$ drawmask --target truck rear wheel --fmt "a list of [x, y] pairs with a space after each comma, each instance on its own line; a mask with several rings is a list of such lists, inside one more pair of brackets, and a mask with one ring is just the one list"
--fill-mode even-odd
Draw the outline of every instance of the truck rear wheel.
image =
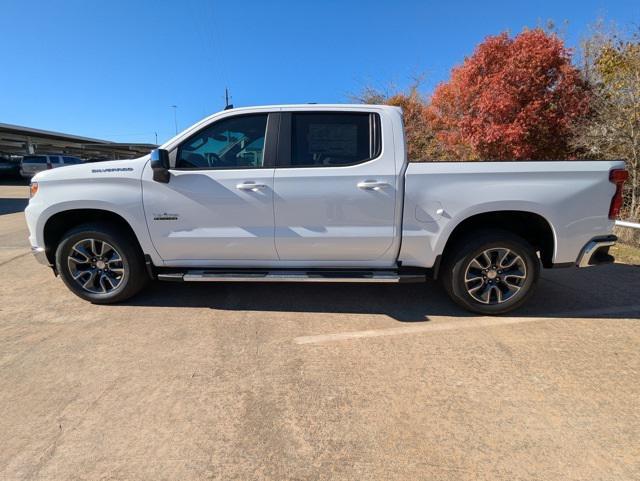
[[540, 262], [534, 248], [524, 239], [509, 232], [496, 229], [472, 233], [456, 243], [444, 260], [441, 278], [444, 288], [453, 301], [469, 311], [490, 315], [502, 314], [520, 307], [532, 294], [540, 273]]
[[56, 267], [63, 281], [72, 292], [81, 298], [97, 304], [106, 304], [119, 302], [128, 299], [140, 291], [146, 284], [148, 279], [143, 260], [136, 241], [115, 226], [107, 223], [89, 223], [75, 227], [64, 234], [56, 250]]

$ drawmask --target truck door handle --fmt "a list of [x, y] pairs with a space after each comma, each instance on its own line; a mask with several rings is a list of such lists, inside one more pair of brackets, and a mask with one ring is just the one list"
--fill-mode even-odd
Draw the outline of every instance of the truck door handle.
[[364, 190], [373, 190], [378, 191], [386, 187], [390, 187], [390, 183], [371, 180], [365, 180], [367, 181], [358, 182], [357, 187]]
[[236, 185], [236, 189], [247, 191], [251, 191], [255, 192], [262, 189], [266, 188], [267, 186], [263, 184], [259, 184], [254, 182], [245, 182]]

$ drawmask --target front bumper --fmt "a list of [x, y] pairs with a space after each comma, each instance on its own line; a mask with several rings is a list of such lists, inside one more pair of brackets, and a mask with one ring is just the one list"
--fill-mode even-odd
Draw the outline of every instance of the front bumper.
[[31, 246], [31, 251], [34, 256], [39, 263], [50, 267], [52, 266], [48, 259], [47, 258], [46, 253], [44, 248], [40, 247], [35, 247]]
[[597, 265], [614, 263], [615, 259], [609, 252], [609, 248], [615, 244], [618, 236], [612, 235], [597, 237], [588, 242], [583, 248], [576, 262], [577, 267], [582, 268]]

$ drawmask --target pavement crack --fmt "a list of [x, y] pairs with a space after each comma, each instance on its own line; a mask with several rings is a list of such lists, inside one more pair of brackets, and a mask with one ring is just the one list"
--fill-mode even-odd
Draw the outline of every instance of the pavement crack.
[[21, 258], [26, 256], [30, 254], [30, 252], [26, 252], [24, 253], [19, 255], [11, 258], [5, 261], [1, 262], [0, 263], [0, 267], [1, 267], [13, 261]]
[[[60, 442], [65, 433], [60, 418], [58, 424], [58, 431], [57, 431], [53, 441], [44, 449], [37, 462], [27, 474], [26, 479], [33, 479], [51, 459], [52, 459], [56, 452]], [[74, 398], [68, 401], [60, 411], [61, 415], [72, 403], [76, 401], [78, 397], [76, 395]]]
[[60, 440], [64, 434], [64, 430], [60, 429], [52, 443], [45, 449], [37, 463], [33, 466], [32, 470], [28, 473], [26, 479], [33, 479], [52, 458], [57, 450], [58, 444]]
[[[87, 413], [94, 409], [97, 404], [104, 398], [106, 394], [113, 390], [120, 378], [118, 376], [106, 386], [100, 393], [86, 408], [80, 415], [78, 420], [68, 429], [63, 429], [62, 422], [58, 421], [58, 429], [54, 439], [43, 451], [37, 462], [24, 479], [33, 480], [54, 456], [59, 446], [64, 435], [77, 429], [83, 422]], [[74, 402], [79, 398], [76, 396], [65, 405], [61, 412], [64, 413], [68, 406]]]

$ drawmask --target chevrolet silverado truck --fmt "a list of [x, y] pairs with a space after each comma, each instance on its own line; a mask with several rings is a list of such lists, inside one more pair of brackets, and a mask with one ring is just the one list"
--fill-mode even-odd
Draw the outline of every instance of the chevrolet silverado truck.
[[585, 267], [614, 261], [608, 251], [617, 239], [611, 232], [622, 201], [622, 187], [627, 175], [622, 161], [408, 162], [401, 109], [374, 105], [294, 105], [228, 109], [200, 121], [146, 156], [137, 159], [85, 164], [38, 173], [31, 183], [31, 196], [26, 212], [32, 249], [38, 260], [51, 267], [73, 293], [93, 303], [118, 303], [138, 293], [151, 279], [187, 282], [356, 282], [379, 283], [425, 282], [429, 278], [439, 280], [452, 300], [470, 311], [492, 315], [514, 310], [531, 296], [542, 268]]

